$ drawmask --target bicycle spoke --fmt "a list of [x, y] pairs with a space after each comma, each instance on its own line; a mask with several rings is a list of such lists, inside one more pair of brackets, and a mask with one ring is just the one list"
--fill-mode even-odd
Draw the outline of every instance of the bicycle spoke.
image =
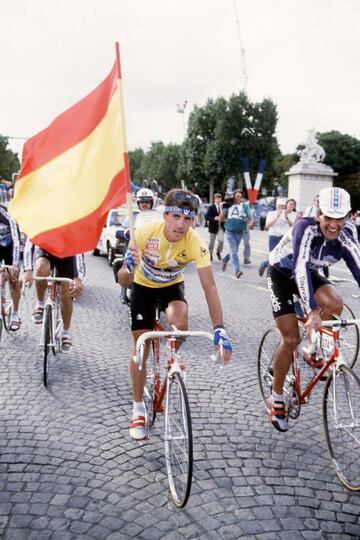
[[272, 391], [273, 375], [273, 358], [280, 342], [280, 333], [276, 327], [272, 327], [266, 330], [260, 342], [260, 345], [258, 350], [257, 365], [258, 380], [262, 397], [268, 409], [268, 401]]
[[[343, 359], [347, 367], [352, 368], [357, 360], [359, 349], [359, 330], [357, 326], [353, 325], [354, 326], [349, 326], [342, 329], [340, 335], [340, 345]], [[344, 303], [343, 310], [340, 316], [344, 319], [354, 319], [355, 317], [353, 311]]]
[[165, 415], [165, 450], [167, 470], [170, 490], [174, 501], [177, 506], [182, 507], [186, 504], [190, 493], [191, 485], [193, 459], [192, 456], [192, 434], [190, 412], [185, 386], [180, 373], [174, 373], [168, 382], [166, 410]]
[[325, 433], [330, 455], [337, 474], [339, 478], [345, 486], [352, 490], [360, 490], [360, 382], [356, 375], [343, 365], [328, 381], [325, 388], [323, 409], [324, 415], [324, 423]]

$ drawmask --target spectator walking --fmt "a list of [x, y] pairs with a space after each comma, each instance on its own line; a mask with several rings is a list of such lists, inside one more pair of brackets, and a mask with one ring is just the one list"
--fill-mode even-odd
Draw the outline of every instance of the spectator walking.
[[224, 239], [224, 224], [220, 221], [222, 196], [218, 193], [215, 193], [214, 198], [214, 204], [210, 205], [208, 208], [205, 218], [208, 222], [209, 236], [210, 236], [209, 245], [209, 251], [211, 260], [213, 260], [213, 252], [215, 244], [217, 238], [217, 246], [216, 253], [218, 260], [221, 260], [221, 253], [223, 249]]
[[243, 192], [237, 189], [234, 193], [233, 199], [223, 205], [221, 216], [221, 220], [225, 220], [225, 229], [226, 235], [230, 248], [230, 253], [225, 256], [222, 260], [222, 269], [224, 272], [231, 257], [234, 268], [236, 278], [240, 278], [243, 272], [240, 269], [238, 251], [241, 240], [244, 240], [244, 247], [247, 246], [247, 252], [244, 252], [244, 258], [250, 260], [250, 255], [249, 250], [250, 246], [248, 241], [249, 235], [248, 227], [252, 227], [253, 219], [249, 204], [243, 200]]
[[[296, 205], [296, 201], [292, 199], [287, 200], [282, 198], [278, 198], [276, 204], [276, 209], [273, 211], [268, 213], [266, 220], [265, 227], [269, 234], [268, 240], [269, 244], [269, 252], [271, 252], [278, 244], [285, 233], [292, 227], [296, 220], [297, 216], [297, 212], [295, 211]], [[261, 277], [270, 263], [268, 260], [261, 262], [258, 272]]]

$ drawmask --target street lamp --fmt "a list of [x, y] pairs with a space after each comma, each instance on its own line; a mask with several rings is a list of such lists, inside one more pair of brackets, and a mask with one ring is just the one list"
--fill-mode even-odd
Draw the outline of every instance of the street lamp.
[[177, 112], [182, 115], [182, 119], [184, 134], [184, 138], [186, 134], [186, 127], [185, 116], [185, 112], [187, 104], [187, 100], [186, 100], [181, 104], [178, 103], [176, 106], [177, 108]]

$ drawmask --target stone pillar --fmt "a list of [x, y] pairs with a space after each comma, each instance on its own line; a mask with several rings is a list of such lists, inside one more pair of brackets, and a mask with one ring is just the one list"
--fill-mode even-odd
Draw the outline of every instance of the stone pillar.
[[319, 162], [306, 162], [300, 161], [291, 167], [289, 171], [285, 173], [288, 177], [289, 181], [288, 188], [288, 198], [292, 198], [296, 200], [297, 204], [297, 210], [302, 212], [309, 206], [313, 204], [314, 197], [318, 194], [321, 189], [333, 186], [333, 178], [337, 175], [330, 166], [324, 164]]

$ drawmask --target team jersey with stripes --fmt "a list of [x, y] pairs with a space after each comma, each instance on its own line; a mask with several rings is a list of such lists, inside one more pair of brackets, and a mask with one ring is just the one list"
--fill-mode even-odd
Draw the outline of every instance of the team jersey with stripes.
[[322, 232], [318, 221], [314, 218], [302, 218], [283, 237], [279, 243], [271, 252], [269, 256], [269, 263], [289, 278], [294, 276], [301, 299], [307, 312], [317, 307], [310, 275], [310, 271], [333, 265], [343, 259], [360, 287], [360, 246], [354, 237], [352, 229], [347, 223], [336, 240], [327, 241]]
[[0, 247], [6, 247], [12, 244], [12, 263], [15, 267], [19, 265], [20, 249], [20, 239], [19, 230], [15, 221], [8, 212], [4, 206], [0, 206]]

